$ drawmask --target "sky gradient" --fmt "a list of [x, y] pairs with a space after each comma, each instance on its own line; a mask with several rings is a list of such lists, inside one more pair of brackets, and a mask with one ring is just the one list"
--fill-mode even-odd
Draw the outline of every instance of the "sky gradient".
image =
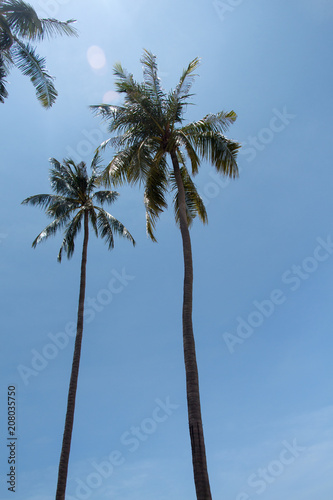
[[[212, 493], [215, 500], [331, 500], [333, 487], [332, 378], [333, 176], [331, 154], [333, 5], [326, 0], [263, 1], [218, 1], [84, 0], [31, 0], [40, 16], [77, 20], [78, 38], [58, 38], [38, 45], [38, 54], [45, 56], [60, 97], [47, 112], [37, 102], [31, 82], [14, 69], [10, 75], [9, 97], [1, 107], [1, 213], [0, 230], [2, 331], [0, 409], [0, 499], [12, 499], [5, 480], [8, 469], [6, 406], [8, 385], [17, 386], [18, 435], [16, 500], [50, 500], [54, 498], [73, 349], [73, 324], [76, 320], [82, 238], [78, 238], [73, 259], [56, 262], [61, 234], [33, 250], [30, 244], [48, 221], [40, 209], [19, 205], [25, 197], [50, 191], [48, 178], [49, 158], [91, 162], [96, 147], [108, 137], [105, 125], [89, 111], [89, 104], [120, 103], [114, 88], [113, 65], [119, 60], [139, 81], [143, 80], [140, 59], [144, 48], [156, 54], [163, 86], [167, 91], [176, 85], [184, 67], [197, 56], [202, 59], [193, 88], [193, 105], [188, 107], [185, 123], [222, 110], [234, 110], [239, 117], [226, 135], [242, 144], [238, 180], [223, 179], [205, 162], [195, 180], [208, 212], [208, 226], [196, 220], [191, 230], [194, 262], [194, 329], [197, 351], [203, 420]], [[183, 267], [181, 241], [171, 206], [157, 224], [157, 245], [146, 238], [142, 189], [119, 187], [120, 197], [108, 210], [124, 223], [136, 240], [136, 248], [119, 239], [110, 253], [104, 242], [91, 235], [88, 252], [86, 315], [66, 500], [174, 500], [195, 498], [188, 431], [181, 326]], [[105, 150], [105, 163], [112, 158], [112, 149]]]

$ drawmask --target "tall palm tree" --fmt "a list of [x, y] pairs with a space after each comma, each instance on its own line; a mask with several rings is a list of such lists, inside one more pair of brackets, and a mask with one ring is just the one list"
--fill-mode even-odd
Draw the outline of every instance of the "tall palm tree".
[[73, 35], [77, 36], [77, 32], [72, 25], [75, 20], [69, 20], [65, 22], [61, 22], [55, 19], [49, 19], [39, 18], [33, 7], [27, 3], [21, 0], [0, 0], [0, 102], [3, 102], [9, 96], [6, 88], [6, 77], [8, 76], [11, 66], [15, 66], [20, 69], [23, 74], [29, 77], [36, 90], [36, 97], [45, 108], [50, 108], [55, 101], [57, 96], [57, 92], [53, 83], [54, 78], [48, 74], [45, 64], [45, 59], [40, 57], [36, 52], [35, 49], [29, 42], [39, 41], [55, 35]]
[[96, 154], [91, 164], [92, 176], [88, 176], [86, 166], [83, 162], [76, 165], [72, 160], [66, 160], [62, 165], [55, 159], [50, 160], [53, 167], [50, 171], [50, 181], [52, 189], [55, 194], [43, 194], [35, 195], [26, 199], [21, 203], [39, 206], [46, 210], [46, 214], [54, 220], [36, 237], [32, 244], [33, 247], [53, 235], [60, 229], [65, 228], [64, 237], [57, 259], [61, 261], [63, 249], [69, 259], [74, 253], [74, 241], [83, 224], [84, 230], [77, 323], [77, 329], [69, 388], [64, 432], [59, 467], [56, 500], [64, 500], [67, 480], [67, 476], [75, 408], [75, 403], [81, 351], [86, 281], [86, 269], [89, 228], [89, 220], [96, 235], [105, 239], [109, 249], [114, 248], [114, 233], [130, 240], [134, 246], [136, 242], [124, 225], [102, 208], [95, 205], [96, 201], [102, 205], [106, 203], [112, 203], [118, 198], [118, 193], [114, 191], [94, 191], [99, 179], [99, 158]]
[[[199, 60], [194, 58], [183, 72], [176, 88], [168, 93], [162, 88], [158, 77], [156, 58], [152, 53], [145, 51], [142, 58], [144, 82], [138, 83], [119, 63], [114, 66], [117, 91], [124, 95], [124, 104], [120, 106], [101, 104], [91, 108], [109, 122], [109, 133], [119, 133], [114, 137], [109, 138], [101, 147], [109, 145], [117, 148], [118, 152], [108, 166], [104, 174], [104, 180], [115, 182], [143, 183], [147, 230], [150, 239], [155, 240], [154, 231], [156, 222], [160, 214], [167, 206], [167, 192], [171, 190], [174, 194], [175, 217], [181, 232], [184, 262], [183, 320], [183, 338], [187, 393], [188, 414], [196, 495], [198, 500], [210, 500], [211, 494], [207, 466], [200, 403], [199, 386], [192, 318], [193, 267], [189, 227], [197, 214], [204, 224], [207, 220], [206, 210], [191, 177], [197, 173], [201, 159], [207, 160], [222, 174], [232, 177], [239, 175], [236, 160], [239, 144], [226, 138], [224, 134], [230, 124], [235, 121], [236, 115], [233, 111], [207, 115], [201, 120], [183, 125], [185, 107], [189, 104], [190, 90]], [[186, 160], [190, 161], [191, 173], [186, 164]], [[171, 166], [166, 162], [171, 159]]]

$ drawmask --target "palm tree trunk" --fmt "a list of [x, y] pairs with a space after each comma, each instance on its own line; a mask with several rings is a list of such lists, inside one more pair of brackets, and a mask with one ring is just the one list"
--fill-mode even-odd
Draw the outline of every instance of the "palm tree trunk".
[[83, 327], [84, 303], [85, 298], [86, 276], [86, 271], [87, 253], [89, 230], [88, 223], [88, 212], [86, 211], [84, 215], [84, 236], [81, 265], [80, 288], [79, 298], [77, 324], [77, 329], [70, 382], [69, 387], [66, 416], [60, 460], [58, 474], [58, 481], [56, 495], [56, 500], [65, 500], [65, 494], [67, 481], [68, 467], [74, 419], [75, 403], [77, 387], [81, 350]]
[[192, 316], [193, 282], [193, 265], [190, 234], [187, 221], [185, 197], [185, 193], [176, 152], [172, 152], [171, 156], [178, 189], [178, 200], [180, 227], [183, 245], [184, 265], [184, 284], [183, 307], [183, 342], [186, 377], [187, 399], [189, 427], [191, 443], [193, 468], [197, 500], [212, 500], [210, 488], [207, 466], [201, 411], [198, 372], [193, 331]]

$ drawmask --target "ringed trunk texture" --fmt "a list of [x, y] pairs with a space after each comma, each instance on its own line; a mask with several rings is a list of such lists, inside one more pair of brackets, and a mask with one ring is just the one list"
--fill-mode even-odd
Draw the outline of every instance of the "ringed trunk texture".
[[194, 478], [197, 500], [212, 500], [207, 465], [201, 411], [198, 372], [196, 357], [194, 336], [193, 332], [192, 315], [193, 279], [193, 266], [190, 235], [187, 221], [185, 197], [185, 192], [181, 176], [178, 159], [175, 152], [171, 152], [171, 156], [178, 189], [178, 196], [180, 227], [183, 245], [184, 265], [184, 284], [183, 307], [183, 341], [186, 379], [187, 399], [189, 428], [191, 443]]
[[72, 434], [74, 419], [75, 403], [80, 362], [83, 326], [83, 321], [86, 279], [86, 272], [87, 252], [89, 231], [88, 222], [88, 212], [84, 213], [84, 237], [82, 254], [81, 267], [80, 286], [76, 335], [71, 375], [70, 380], [65, 423], [61, 453], [58, 474], [58, 480], [56, 494], [56, 500], [65, 500], [65, 494], [67, 482], [68, 466], [70, 453]]

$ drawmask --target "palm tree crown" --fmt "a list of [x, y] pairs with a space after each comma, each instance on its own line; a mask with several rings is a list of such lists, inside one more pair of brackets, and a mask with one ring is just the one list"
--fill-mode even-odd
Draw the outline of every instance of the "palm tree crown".
[[43, 229], [33, 242], [33, 247], [55, 233], [60, 229], [65, 228], [63, 241], [58, 254], [58, 260], [61, 261], [63, 250], [69, 259], [74, 253], [74, 240], [80, 230], [85, 213], [87, 213], [95, 234], [105, 239], [109, 249], [114, 248], [114, 233], [127, 238], [134, 244], [134, 239], [124, 225], [101, 207], [95, 205], [95, 201], [101, 204], [114, 202], [120, 194], [115, 191], [94, 191], [98, 183], [100, 174], [100, 157], [96, 154], [91, 164], [92, 170], [92, 175], [88, 177], [86, 166], [83, 162], [76, 165], [72, 159], [66, 160], [62, 164], [53, 158], [49, 160], [53, 167], [50, 171], [50, 181], [52, 189], [56, 194], [41, 194], [32, 196], [24, 200], [23, 204], [36, 205], [46, 209], [46, 214], [53, 219], [51, 223]]
[[[203, 203], [191, 178], [191, 174], [197, 174], [201, 159], [207, 160], [221, 173], [234, 178], [238, 175], [236, 157], [240, 146], [237, 142], [227, 139], [224, 134], [231, 123], [235, 122], [236, 114], [232, 111], [206, 115], [202, 120], [183, 125], [185, 111], [189, 103], [190, 93], [195, 71], [199, 64], [199, 59], [195, 58], [183, 72], [176, 88], [167, 94], [162, 87], [157, 74], [156, 57], [146, 50], [142, 58], [144, 82], [139, 84], [119, 63], [115, 65], [114, 72], [117, 78], [115, 87], [119, 93], [124, 94], [124, 106], [102, 104], [90, 107], [99, 115], [108, 121], [110, 133], [119, 132], [117, 136], [105, 141], [102, 146], [110, 145], [117, 148], [118, 152], [105, 170], [104, 179], [107, 182], [110, 175], [115, 183], [126, 181], [131, 183], [142, 182], [145, 187], [144, 197], [147, 216], [147, 233], [155, 241], [154, 232], [156, 220], [161, 212], [167, 207], [166, 194], [169, 190], [175, 192], [174, 205], [176, 218], [179, 222], [179, 211], [176, 180], [174, 169], [168, 166], [167, 157], [176, 157], [180, 167], [180, 172], [185, 191], [187, 221], [189, 226], [197, 214], [203, 222], [207, 222], [207, 214]], [[191, 173], [186, 164], [186, 159], [191, 163]]]
[[37, 98], [44, 107], [50, 108], [58, 95], [53, 83], [53, 77], [48, 74], [45, 64], [45, 59], [40, 57], [36, 52], [35, 48], [28, 42], [44, 40], [42, 39], [56, 35], [72, 35], [77, 36], [77, 32], [72, 25], [75, 20], [69, 20], [65, 22], [61, 22], [55, 19], [47, 19], [39, 18], [33, 7], [27, 3], [21, 0], [5, 0], [0, 2], [0, 102], [3, 102], [9, 96], [6, 88], [6, 77], [8, 76], [11, 66], [15, 66], [19, 68], [23, 74], [28, 76], [36, 89], [36, 94]]

